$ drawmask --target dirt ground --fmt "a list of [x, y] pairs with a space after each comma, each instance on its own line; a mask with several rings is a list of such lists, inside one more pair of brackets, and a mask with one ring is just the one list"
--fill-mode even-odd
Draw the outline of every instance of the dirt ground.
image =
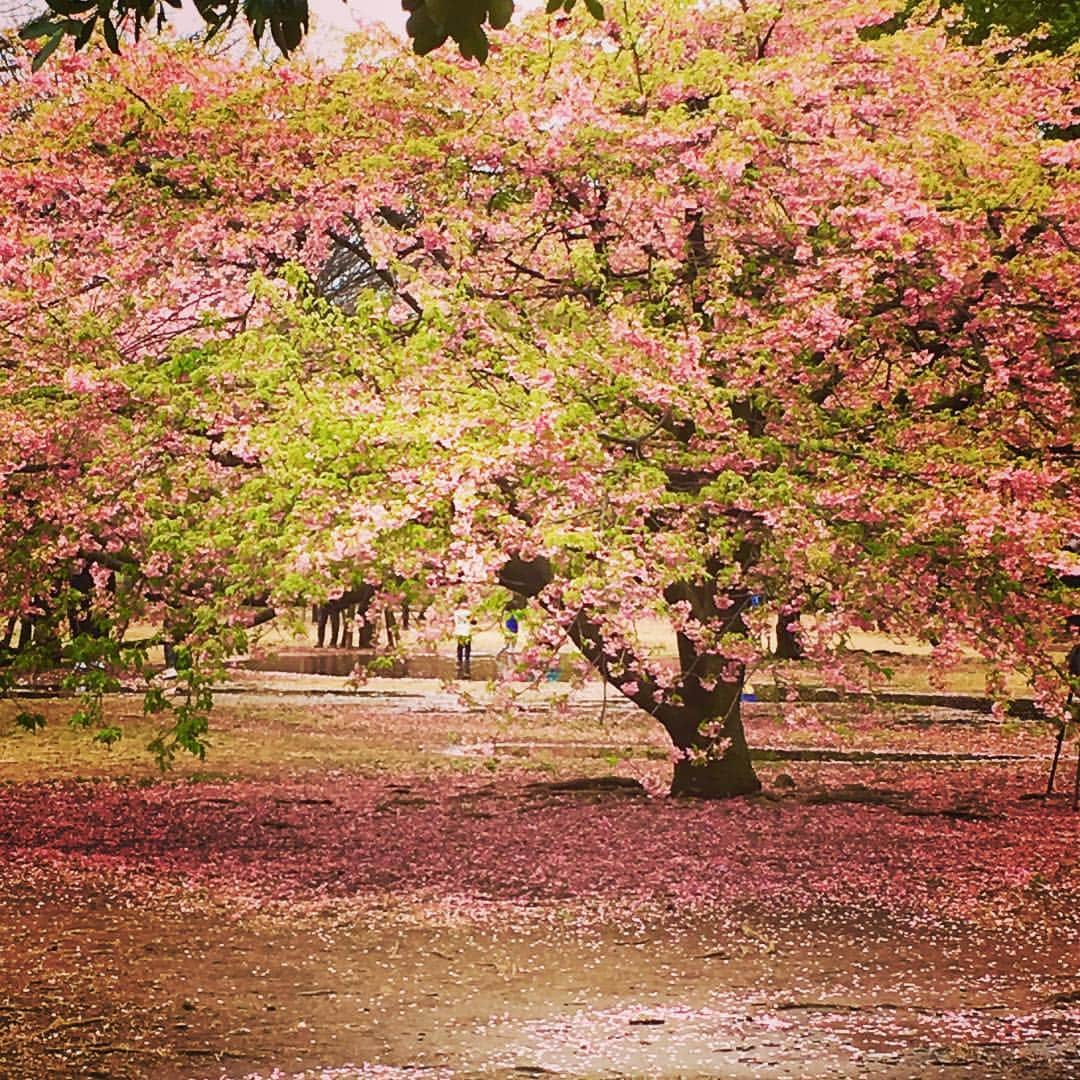
[[942, 953], [905, 925], [857, 927], [846, 921], [754, 927], [749, 939], [739, 923], [594, 925], [587, 934], [549, 925], [506, 931], [498, 925], [429, 925], [392, 910], [294, 924], [288, 918], [251, 917], [237, 923], [221, 915], [170, 912], [165, 904], [148, 911], [112, 911], [89, 896], [82, 907], [5, 903], [10, 929], [2, 970], [7, 1077], [208, 1077], [449, 1075], [682, 1076], [1075, 1076], [1080, 1065], [1075, 1020], [1053, 1005], [1045, 988], [1075, 977], [1075, 962], [1037, 932], [1024, 945], [1025, 966], [1001, 965], [995, 939], [956, 932]]
[[[1027, 800], [1044, 780], [1050, 742], [1044, 729], [937, 710], [894, 710], [869, 717], [835, 709], [812, 726], [794, 727], [762, 706], [747, 717], [753, 743], [772, 750], [759, 761], [764, 797], [708, 807], [662, 797], [666, 751], [660, 733], [628, 710], [536, 714], [511, 727], [481, 711], [431, 713], [416, 702], [366, 702], [235, 694], [217, 711], [211, 757], [158, 777], [142, 749], [149, 731], [130, 697], [109, 704], [129, 735], [110, 753], [62, 727], [63, 703], [43, 702], [50, 726], [36, 736], [16, 732], [0, 710], [0, 920], [0, 1076], [21, 1080], [85, 1078], [358, 1080], [367, 1077], [1030, 1077], [1042, 1080], [1080, 1075], [1080, 827], [1063, 800]], [[616, 773], [626, 785], [562, 790], [560, 780]], [[955, 761], [891, 760], [885, 750], [923, 751], [955, 750]], [[855, 763], [828, 757], [855, 747], [881, 756]], [[797, 756], [813, 743], [822, 760]]]

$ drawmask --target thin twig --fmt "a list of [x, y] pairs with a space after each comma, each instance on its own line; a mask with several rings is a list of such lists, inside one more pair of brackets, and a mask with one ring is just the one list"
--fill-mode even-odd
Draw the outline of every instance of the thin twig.
[[59, 1031], [106, 1022], [108, 1018], [103, 1016], [77, 1020], [63, 1021], [55, 1020], [38, 1034], [44, 1036]]

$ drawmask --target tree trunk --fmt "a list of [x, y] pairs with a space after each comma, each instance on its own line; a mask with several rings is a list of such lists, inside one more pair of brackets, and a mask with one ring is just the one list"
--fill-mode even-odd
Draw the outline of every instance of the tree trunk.
[[776, 625], [777, 643], [775, 653], [776, 659], [793, 660], [802, 660], [804, 657], [799, 634], [789, 629], [790, 625], [798, 623], [799, 617], [799, 607], [787, 604], [777, 617]]
[[697, 653], [694, 644], [682, 635], [677, 635], [682, 673], [681, 703], [667, 707], [658, 716], [681, 755], [675, 763], [670, 794], [706, 798], [726, 798], [756, 793], [762, 787], [752, 765], [741, 717], [741, 697], [744, 681], [741, 665], [732, 681], [730, 665], [721, 655]]
[[695, 725], [689, 718], [673, 730], [665, 724], [677, 751], [682, 751], [683, 756], [676, 760], [670, 790], [672, 795], [705, 798], [727, 798], [756, 793], [761, 789], [761, 784], [754, 771], [744, 733], [737, 701], [718, 734], [710, 738], [702, 735], [701, 730], [710, 728], [710, 720]]
[[357, 619], [357, 648], [367, 650], [373, 649], [376, 643], [378, 630], [378, 623], [367, 619], [366, 613], [362, 616], [358, 614]]
[[738, 755], [730, 750], [721, 759], [698, 762], [691, 759], [683, 759], [675, 763], [670, 793], [674, 796], [680, 796], [715, 799], [735, 797], [757, 793], [762, 786], [753, 769], [746, 746]]
[[[678, 751], [683, 752], [674, 767], [671, 794], [704, 798], [727, 798], [756, 793], [761, 787], [752, 765], [741, 719], [742, 668], [721, 655], [698, 653], [695, 645], [686, 635], [677, 634], [681, 676], [678, 700], [664, 700], [656, 681], [638, 667], [637, 658], [626, 649], [606, 651], [603, 630], [583, 609], [568, 627], [569, 637], [602, 677], [664, 726]], [[552, 566], [546, 558], [531, 560], [509, 559], [500, 572], [500, 584], [526, 597], [536, 596], [553, 578]], [[715, 583], [680, 583], [666, 590], [669, 601], [687, 600], [695, 612], [708, 619], [717, 611]], [[749, 600], [749, 592], [727, 593], [729, 615], [724, 632], [746, 634], [742, 613]]]
[[[397, 647], [400, 641], [400, 634], [396, 617], [393, 611], [388, 606], [384, 613], [384, 619], [387, 637], [387, 645], [389, 649], [393, 649]], [[407, 605], [403, 609], [404, 614], [407, 614]]]

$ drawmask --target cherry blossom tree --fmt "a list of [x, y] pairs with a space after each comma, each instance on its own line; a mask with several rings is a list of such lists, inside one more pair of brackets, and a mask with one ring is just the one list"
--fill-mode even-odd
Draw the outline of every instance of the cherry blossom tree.
[[[1048, 136], [1072, 122], [1072, 77], [1068, 61], [957, 44], [935, 25], [863, 42], [882, 4], [711, 7], [641, 5], [602, 25], [582, 13], [557, 28], [527, 20], [507, 33], [485, 65], [410, 57], [383, 40], [361, 47], [347, 71], [237, 69], [234, 61], [144, 45], [119, 59], [83, 53], [10, 86], [0, 150], [0, 205], [14, 226], [4, 256], [5, 566], [0, 591], [11, 614], [41, 609], [84, 569], [117, 582], [94, 597], [114, 626], [157, 604], [190, 641], [213, 641], [211, 630], [363, 568], [367, 579], [498, 604], [506, 589], [528, 599], [537, 630], [527, 662], [542, 668], [564, 642], [672, 735], [675, 792], [722, 797], [758, 788], [740, 721], [740, 692], [762, 655], [762, 628], [797, 603], [803, 650], [841, 685], [853, 685], [845, 648], [849, 633], [867, 627], [932, 641], [941, 665], [973, 648], [997, 669], [1028, 672], [1045, 707], [1060, 711], [1068, 682], [1054, 662], [1054, 640], [1070, 605], [1057, 577], [1077, 562], [1066, 546], [1080, 531], [1076, 498], [1077, 177], [1075, 144]], [[679, 644], [676, 668], [651, 653], [639, 627], [666, 619]], [[334, 303], [343, 259], [362, 284]]]

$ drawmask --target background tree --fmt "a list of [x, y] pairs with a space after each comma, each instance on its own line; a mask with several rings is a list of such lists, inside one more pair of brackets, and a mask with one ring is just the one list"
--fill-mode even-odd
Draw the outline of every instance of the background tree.
[[[889, 33], [922, 16], [940, 18], [944, 12], [958, 12], [963, 20], [954, 28], [965, 41], [980, 42], [996, 27], [1014, 35], [1029, 34], [1044, 26], [1046, 31], [1037, 35], [1035, 47], [1063, 53], [1080, 35], [1080, 7], [1075, 0], [951, 0], [931, 5], [924, 0], [908, 0], [888, 18], [880, 21], [871, 34]], [[45, 39], [36, 61], [41, 64], [65, 38], [73, 39], [76, 50], [85, 46], [98, 30], [112, 51], [119, 51], [122, 34], [129, 27], [136, 41], [146, 27], [160, 30], [167, 22], [167, 7], [180, 7], [180, 0], [45, 0], [49, 12], [29, 23], [23, 34], [30, 39]], [[402, 9], [409, 13], [405, 29], [417, 54], [430, 54], [452, 39], [463, 57], [486, 61], [490, 46], [488, 30], [503, 30], [514, 16], [514, 0], [402, 0]], [[195, 5], [211, 38], [241, 18], [249, 24], [256, 45], [261, 42], [266, 32], [285, 56], [297, 48], [310, 29], [310, 14], [306, 0], [196, 0]], [[578, 0], [547, 0], [547, 13], [572, 12]], [[583, 5], [597, 21], [606, 18], [602, 0], [583, 0]], [[662, 13], [662, 3], [653, 5], [654, 14]], [[751, 6], [750, 0], [738, 0], [745, 10]]]
[[1061, 54], [1080, 38], [1080, 4], [1075, 0], [962, 0], [930, 6], [921, 0], [907, 0], [902, 5], [898, 4], [893, 15], [868, 32], [868, 36], [894, 31], [920, 19], [939, 18], [948, 14], [960, 14], [961, 20], [951, 30], [967, 43], [982, 43], [996, 30], [1013, 36], [1033, 35], [1033, 47]]
[[[529, 661], [540, 667], [568, 639], [618, 691], [656, 717], [673, 737], [676, 792], [730, 796], [757, 788], [739, 716], [740, 689], [761, 656], [761, 630], [793, 596], [803, 598], [803, 649], [841, 685], [852, 685], [846, 635], [869, 626], [934, 642], [942, 665], [973, 648], [996, 667], [1030, 673], [1046, 707], [1060, 708], [1065, 682], [1054, 666], [1054, 639], [1069, 606], [1055, 575], [1076, 561], [1064, 548], [1080, 529], [1076, 500], [1077, 189], [1073, 144], [1045, 137], [1073, 108], [1070, 64], [958, 45], [934, 25], [863, 43], [858, 9], [812, 5], [735, 11], [670, 3], [658, 22], [650, 5], [600, 29], [585, 15], [550, 38], [544, 22], [523, 22], [485, 66], [361, 51], [347, 72], [240, 69], [228, 58], [143, 46], [118, 60], [87, 53], [8, 87], [0, 197], [10, 229], [3, 294], [7, 575], [0, 586], [9, 613], [31, 610], [47, 585], [107, 558], [123, 581], [100, 605], [118, 628], [121, 608], [167, 607], [191, 641], [213, 641], [213, 627], [252, 618], [245, 601], [311, 594], [361, 565], [370, 580], [499, 601], [498, 586], [528, 596], [539, 627]], [[638, 637], [642, 619], [666, 618], [679, 644], [675, 671]], [[323, 295], [347, 281], [345, 305]]]

